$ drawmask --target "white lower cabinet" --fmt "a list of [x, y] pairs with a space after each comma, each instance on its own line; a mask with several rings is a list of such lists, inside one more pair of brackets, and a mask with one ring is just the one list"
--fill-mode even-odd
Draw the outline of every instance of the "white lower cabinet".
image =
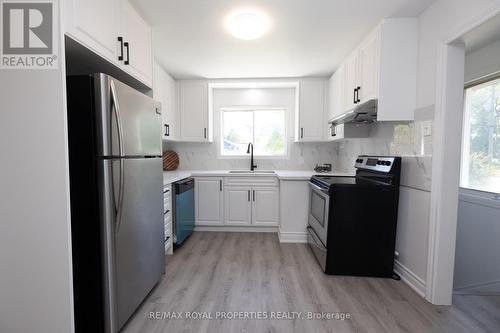
[[252, 224], [256, 225], [267, 226], [274, 226], [278, 225], [279, 221], [279, 189], [274, 187], [262, 188], [255, 187], [252, 191]]
[[222, 189], [223, 179], [216, 177], [197, 177], [195, 180], [195, 219], [197, 225], [218, 225], [223, 223], [223, 193]]
[[195, 177], [195, 213], [197, 226], [209, 226], [214, 227], [221, 226], [235, 227], [239, 226], [256, 227], [275, 227], [279, 225], [279, 183], [275, 177], [215, 177], [207, 176], [205, 177]]
[[224, 223], [227, 225], [250, 225], [252, 221], [252, 216], [251, 187], [247, 187], [227, 186], [224, 190]]

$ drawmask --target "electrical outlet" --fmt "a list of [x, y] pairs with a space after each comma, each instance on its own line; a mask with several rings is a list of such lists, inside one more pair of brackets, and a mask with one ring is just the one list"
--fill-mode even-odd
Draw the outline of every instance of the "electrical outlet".
[[424, 137], [427, 137], [432, 135], [432, 125], [430, 121], [426, 121], [423, 125], [422, 128], [422, 132]]

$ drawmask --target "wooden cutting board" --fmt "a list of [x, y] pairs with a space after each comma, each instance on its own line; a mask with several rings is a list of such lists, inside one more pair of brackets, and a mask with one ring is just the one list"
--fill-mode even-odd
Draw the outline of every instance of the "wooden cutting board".
[[179, 165], [179, 158], [178, 154], [174, 151], [170, 150], [163, 152], [163, 169], [166, 171], [173, 171], [177, 169]]

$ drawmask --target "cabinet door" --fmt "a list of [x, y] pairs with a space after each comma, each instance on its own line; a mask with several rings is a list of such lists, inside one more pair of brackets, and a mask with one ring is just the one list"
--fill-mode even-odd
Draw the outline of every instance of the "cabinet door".
[[253, 203], [252, 208], [252, 223], [255, 225], [276, 226], [279, 222], [279, 189], [271, 187], [267, 188], [256, 188], [258, 187], [252, 189], [252, 199]]
[[123, 69], [150, 87], [152, 86], [153, 59], [152, 58], [152, 35], [151, 28], [147, 23], [126, 0], [122, 0], [121, 23], [121, 33], [124, 39], [124, 42], [128, 43], [128, 48], [124, 46], [124, 59], [122, 63]]
[[114, 63], [118, 61], [117, 57], [118, 41], [117, 42], [119, 19], [119, 11], [120, 5], [119, 0], [68, 0], [64, 2], [66, 18], [65, 23], [65, 32], [70, 36], [101, 56]]
[[379, 34], [374, 33], [360, 46], [359, 53], [359, 84], [360, 88], [358, 94], [358, 98], [362, 104], [363, 103], [369, 100], [378, 98], [378, 82], [379, 60]]
[[355, 90], [358, 86], [358, 68], [359, 58], [357, 50], [346, 60], [345, 67], [345, 81], [344, 102], [344, 106], [345, 112], [352, 110], [356, 104], [356, 97]]
[[305, 80], [300, 82], [299, 95], [298, 126], [296, 135], [297, 141], [324, 141], [325, 121], [325, 114], [326, 100], [325, 96], [326, 84], [326, 80]]
[[177, 138], [177, 118], [176, 95], [176, 83], [161, 66], [155, 63], [154, 67], [153, 94], [153, 98], [161, 103], [162, 109], [162, 138], [165, 140], [170, 140], [175, 141]]
[[209, 133], [208, 118], [208, 87], [207, 82], [201, 81], [181, 81], [179, 85], [179, 98], [180, 108], [179, 112], [180, 120], [180, 141], [206, 142], [210, 141], [209, 136], [212, 133]]
[[344, 104], [345, 70], [345, 66], [340, 66], [330, 79], [329, 86], [329, 104], [328, 121], [344, 113]]
[[250, 225], [252, 218], [252, 208], [251, 193], [252, 195], [251, 187], [244, 187], [226, 186], [224, 189], [224, 207], [225, 215], [224, 220], [226, 225]]
[[223, 205], [222, 178], [210, 177], [203, 178], [195, 178], [195, 207], [196, 225], [217, 225], [223, 223]]

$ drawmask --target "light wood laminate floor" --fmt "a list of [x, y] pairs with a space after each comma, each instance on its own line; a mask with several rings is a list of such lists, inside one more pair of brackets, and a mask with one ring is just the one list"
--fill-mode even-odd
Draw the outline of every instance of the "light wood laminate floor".
[[[195, 232], [173, 256], [167, 257], [166, 274], [125, 327], [123, 332], [130, 333], [227, 332], [315, 332], [496, 332], [500, 332], [500, 297], [489, 296], [455, 296], [453, 307], [433, 306], [420, 297], [403, 282], [388, 279], [330, 276], [324, 274], [306, 244], [280, 244], [275, 233], [243, 233]], [[267, 319], [216, 319], [217, 312], [245, 311], [249, 312], [266, 311], [268, 316], [285, 312], [301, 312], [305, 316], [307, 312], [348, 313], [352, 316], [350, 320]], [[211, 315], [215, 319], [186, 320], [186, 312], [198, 311], [205, 315]], [[169, 319], [163, 318], [172, 312], [180, 312], [184, 319]]]

